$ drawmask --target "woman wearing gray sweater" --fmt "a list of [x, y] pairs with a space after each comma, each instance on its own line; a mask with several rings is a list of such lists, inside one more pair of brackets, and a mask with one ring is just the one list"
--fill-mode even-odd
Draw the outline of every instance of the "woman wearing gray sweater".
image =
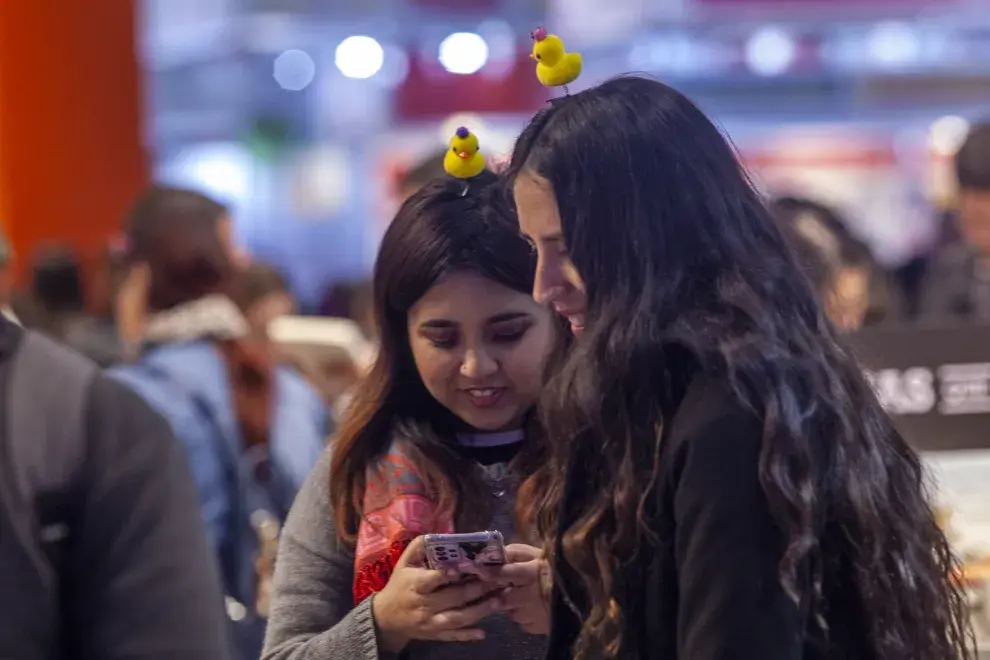
[[[520, 236], [511, 211], [497, 193], [494, 175], [486, 172], [469, 182], [442, 180], [429, 185], [406, 201], [385, 235], [376, 263], [374, 293], [381, 345], [375, 366], [361, 385], [331, 447], [298, 496], [280, 540], [264, 660], [374, 660], [399, 656], [412, 660], [454, 658], [524, 660], [542, 658], [545, 648], [545, 617], [525, 615], [539, 599], [528, 593], [499, 590], [491, 581], [462, 582], [424, 566], [420, 534], [499, 530], [508, 541], [528, 537], [515, 521], [528, 521], [528, 493], [539, 487], [540, 446], [526, 424], [542, 384], [543, 369], [557, 335], [550, 311], [530, 298], [536, 266], [532, 251]], [[509, 562], [532, 560], [538, 551], [525, 545], [508, 546]]]

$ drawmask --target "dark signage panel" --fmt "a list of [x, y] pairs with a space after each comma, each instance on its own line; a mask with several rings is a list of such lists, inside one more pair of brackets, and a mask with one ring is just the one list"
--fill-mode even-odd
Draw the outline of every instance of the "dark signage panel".
[[990, 326], [960, 326], [956, 327], [901, 327], [865, 329], [847, 339], [863, 366], [880, 400], [905, 438], [920, 450], [990, 449]]

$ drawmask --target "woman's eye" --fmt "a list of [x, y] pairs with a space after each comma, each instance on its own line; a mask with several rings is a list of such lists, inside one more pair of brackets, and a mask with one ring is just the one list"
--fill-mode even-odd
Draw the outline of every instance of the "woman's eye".
[[454, 348], [457, 344], [458, 339], [455, 334], [437, 333], [424, 334], [424, 337], [434, 347], [440, 349], [449, 349]]
[[526, 332], [529, 328], [529, 324], [500, 328], [493, 331], [492, 336], [493, 341], [501, 343], [515, 343], [522, 339]]

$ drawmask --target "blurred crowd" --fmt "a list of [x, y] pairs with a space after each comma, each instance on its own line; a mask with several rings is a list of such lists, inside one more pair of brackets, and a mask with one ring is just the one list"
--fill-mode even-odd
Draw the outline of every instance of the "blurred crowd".
[[[885, 323], [981, 320], [990, 319], [990, 272], [987, 261], [990, 251], [990, 124], [976, 125], [956, 155], [955, 168], [958, 186], [958, 202], [954, 210], [938, 213], [938, 239], [930, 248], [895, 268], [886, 268], [879, 263], [868, 245], [850, 230], [850, 223], [833, 209], [814, 200], [784, 197], [773, 200], [770, 207], [785, 227], [791, 229], [797, 251], [805, 258], [809, 275], [818, 288], [832, 319], [839, 327], [848, 330]], [[882, 222], [896, 222], [897, 218], [885, 218]]]

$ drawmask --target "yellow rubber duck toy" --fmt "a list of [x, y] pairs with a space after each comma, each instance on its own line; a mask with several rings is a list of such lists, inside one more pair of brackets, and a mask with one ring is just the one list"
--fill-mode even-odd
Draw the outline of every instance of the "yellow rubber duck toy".
[[546, 87], [564, 87], [566, 92], [566, 86], [578, 78], [582, 70], [582, 56], [578, 53], [567, 53], [563, 41], [556, 35], [548, 34], [545, 28], [539, 27], [530, 34], [534, 43], [530, 57], [537, 62], [536, 71], [538, 80]]
[[458, 128], [454, 135], [450, 140], [450, 148], [446, 153], [444, 160], [444, 167], [446, 172], [455, 177], [465, 179], [476, 176], [484, 170], [486, 165], [485, 159], [479, 151], [479, 142], [476, 136], [463, 126]]

